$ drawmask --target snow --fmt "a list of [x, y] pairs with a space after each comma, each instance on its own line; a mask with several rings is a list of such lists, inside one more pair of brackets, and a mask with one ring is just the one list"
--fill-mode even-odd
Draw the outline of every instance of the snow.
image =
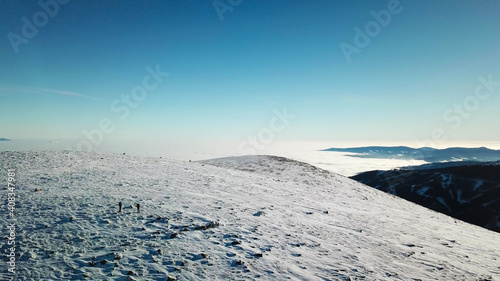
[[447, 208], [451, 213], [452, 211], [452, 210], [448, 205], [443, 197], [436, 197], [437, 201]]
[[474, 191], [476, 191], [484, 184], [484, 180], [480, 179], [477, 179], [475, 184], [473, 188]]
[[[324, 169], [348, 176], [352, 176], [362, 172], [373, 170], [388, 170], [409, 165], [414, 166], [427, 163], [419, 160], [377, 159], [350, 157], [356, 153], [326, 152], [321, 150], [331, 147], [367, 146], [367, 142], [353, 142], [309, 141], [284, 141], [276, 140], [259, 148], [263, 148], [254, 152], [257, 154], [263, 154], [281, 156], [308, 163]], [[238, 155], [242, 152], [238, 149], [241, 144], [241, 139], [234, 141], [189, 141], [163, 140], [159, 141], [129, 140], [115, 140], [106, 138], [101, 145], [92, 147], [98, 152], [111, 153], [124, 153], [131, 155], [158, 157], [181, 160], [203, 160], [221, 157]], [[42, 150], [61, 151], [76, 148], [81, 139], [74, 140], [59, 140], [55, 142], [50, 142], [46, 140], [17, 140], [10, 142], [0, 142], [0, 151], [13, 151]], [[377, 144], [395, 145], [395, 143], [384, 143]], [[467, 142], [462, 144], [467, 146]]]
[[448, 189], [450, 187], [452, 180], [453, 176], [451, 175], [445, 174], [441, 174], [442, 180], [442, 188], [444, 189]]
[[431, 188], [427, 186], [425, 187], [420, 188], [417, 192], [419, 195], [423, 195]]
[[469, 201], [462, 198], [462, 193], [464, 192], [460, 189], [457, 189], [457, 197], [456, 201], [461, 204], [468, 204], [469, 202]]
[[[18, 275], [19, 280], [165, 280], [169, 277], [182, 280], [474, 280], [500, 278], [500, 234], [464, 223], [363, 185], [347, 178], [306, 164], [279, 157], [263, 156], [236, 157], [196, 162], [112, 154], [67, 152], [0, 152], [0, 166], [3, 171], [14, 167], [18, 173], [17, 203]], [[123, 213], [117, 213], [118, 201], [123, 201]], [[7, 215], [2, 215], [2, 225], [8, 225]], [[0, 270], [7, 273], [7, 264], [3, 261]], [[139, 214], [134, 207], [138, 202], [142, 206]], [[7, 251], [4, 242], [1, 251]], [[7, 209], [3, 200], [2, 210]]]

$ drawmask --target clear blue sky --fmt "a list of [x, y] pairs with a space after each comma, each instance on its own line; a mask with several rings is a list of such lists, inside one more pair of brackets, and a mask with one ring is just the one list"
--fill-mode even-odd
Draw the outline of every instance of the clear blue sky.
[[[223, 5], [238, 4], [238, 0], [222, 0], [215, 3], [207, 0], [134, 1], [72, 1], [61, 5], [44, 23], [43, 10], [36, 1], [5, 1], [0, 1], [0, 53], [0, 137], [15, 138], [80, 139], [83, 131], [97, 129], [102, 119], [110, 120], [115, 129], [105, 137], [116, 138], [214, 140], [245, 138], [267, 128], [274, 115], [273, 110], [286, 109], [295, 116], [284, 130], [274, 135], [278, 139], [364, 140], [409, 140], [429, 138], [436, 128], [442, 129], [449, 140], [500, 140], [500, 86], [476, 105], [473, 97], [480, 76], [500, 82], [500, 4], [499, 0], [481, 1], [417, 1], [401, 0], [396, 13], [365, 46], [347, 60], [340, 46], [342, 42], [355, 47], [355, 26], [363, 30], [374, 18], [370, 11], [387, 10], [389, 1], [311, 1], [303, 0], [243, 1], [222, 14]], [[129, 108], [129, 114], [111, 109], [113, 102], [143, 83], [148, 67], [170, 73], [134, 108]], [[23, 36], [24, 16], [31, 24], [38, 20], [38, 32], [29, 38]], [[471, 101], [471, 109], [461, 115], [452, 107]]]

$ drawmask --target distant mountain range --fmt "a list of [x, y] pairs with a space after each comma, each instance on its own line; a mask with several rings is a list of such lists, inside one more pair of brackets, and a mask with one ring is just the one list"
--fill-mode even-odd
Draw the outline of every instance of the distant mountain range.
[[11, 139], [4, 138], [0, 138], [0, 141], [11, 141]]
[[389, 147], [375, 146], [371, 146], [367, 147], [345, 148], [329, 148], [322, 151], [329, 151], [351, 153], [357, 153], [349, 156], [353, 157], [366, 158], [400, 159], [408, 159], [421, 160], [432, 163], [434, 162], [457, 161], [479, 161], [481, 162], [496, 161], [500, 160], [500, 150], [494, 150], [483, 147], [477, 148], [462, 148], [458, 147], [443, 149], [437, 149], [428, 147], [418, 148], [412, 148], [404, 146]]
[[[487, 163], [462, 162], [457, 163], [446, 163], [430, 164], [417, 167], [411, 167], [387, 171], [372, 171], [361, 173], [350, 178], [362, 183], [413, 202], [428, 208], [500, 233], [500, 161]], [[484, 149], [476, 149], [472, 151], [481, 151]]]

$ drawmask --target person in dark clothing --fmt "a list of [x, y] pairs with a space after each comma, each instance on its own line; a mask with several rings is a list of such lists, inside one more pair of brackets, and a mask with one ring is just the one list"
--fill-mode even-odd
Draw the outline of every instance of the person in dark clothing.
[[120, 201], [118, 205], [119, 205], [119, 211], [117, 212], [121, 212], [122, 210], [122, 202]]
[[140, 211], [140, 204], [138, 203], [136, 204], [137, 210], [138, 214]]

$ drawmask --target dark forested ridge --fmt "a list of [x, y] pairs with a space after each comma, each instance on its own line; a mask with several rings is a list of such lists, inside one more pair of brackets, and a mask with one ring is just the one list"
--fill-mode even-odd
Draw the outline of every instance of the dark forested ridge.
[[372, 171], [361, 173], [350, 178], [385, 192], [390, 193], [423, 206], [459, 219], [500, 233], [500, 162], [492, 162], [490, 163], [479, 163], [439, 168], [424, 168], [418, 169], [414, 168], [385, 171]]

